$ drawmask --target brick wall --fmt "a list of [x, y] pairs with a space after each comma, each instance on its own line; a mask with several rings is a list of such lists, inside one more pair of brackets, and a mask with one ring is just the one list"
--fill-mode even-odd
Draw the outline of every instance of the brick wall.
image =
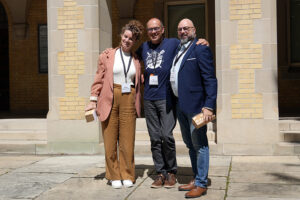
[[48, 74], [40, 74], [38, 66], [38, 24], [47, 24], [47, 0], [32, 0], [28, 12], [27, 20], [28, 26], [27, 38], [20, 40], [15, 40], [11, 31], [10, 34], [10, 82], [10, 111], [32, 113], [43, 111], [45, 113], [48, 109]]
[[230, 65], [231, 69], [237, 69], [239, 74], [238, 81], [239, 93], [232, 95], [231, 99], [232, 113], [232, 118], [240, 119], [251, 118], [263, 118], [263, 99], [262, 94], [255, 93], [255, 69], [259, 69], [262, 68], [262, 44], [254, 44], [253, 39], [254, 34], [253, 20], [261, 18], [261, 0], [230, 0], [230, 20], [236, 20], [238, 25], [237, 27], [238, 39], [237, 44], [231, 45], [230, 50]]
[[58, 18], [57, 22], [58, 26], [58, 30], [64, 31], [64, 52], [59, 52], [57, 56], [58, 60], [58, 74], [63, 75], [64, 79], [65, 96], [60, 98], [59, 97], [59, 101], [60, 119], [84, 119], [84, 110], [87, 100], [83, 97], [79, 97], [79, 75], [84, 74], [85, 72], [85, 53], [78, 51], [78, 30], [84, 28], [84, 10], [82, 6], [78, 6], [76, 1], [72, 0], [64, 0], [64, 8], [58, 8]]

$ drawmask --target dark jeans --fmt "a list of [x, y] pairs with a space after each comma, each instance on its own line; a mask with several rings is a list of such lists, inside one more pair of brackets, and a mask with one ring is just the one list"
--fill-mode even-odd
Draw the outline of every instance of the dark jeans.
[[176, 174], [177, 170], [176, 152], [175, 141], [173, 135], [173, 130], [176, 124], [176, 119], [175, 114], [173, 110], [167, 113], [166, 108], [166, 100], [158, 100], [154, 101], [146, 100], [144, 102], [144, 108], [146, 121], [149, 134], [150, 135], [152, 155], [155, 167], [157, 173], [162, 173], [165, 177], [168, 172]]
[[177, 115], [180, 126], [183, 139], [186, 145], [189, 150], [189, 154], [193, 171], [195, 178], [195, 185], [203, 188], [207, 188], [208, 179], [209, 161], [209, 149], [207, 135], [207, 127], [206, 125], [198, 129], [196, 129], [192, 123], [192, 117], [195, 115], [185, 113], [184, 111], [180, 110], [177, 103]]

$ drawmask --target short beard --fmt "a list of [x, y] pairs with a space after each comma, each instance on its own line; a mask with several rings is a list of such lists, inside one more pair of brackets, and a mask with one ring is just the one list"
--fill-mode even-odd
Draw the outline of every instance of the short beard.
[[189, 40], [189, 38], [184, 38], [186, 39], [180, 39], [181, 45], [182, 45], [186, 44]]
[[192, 40], [196, 37], [196, 34], [192, 34], [192, 35], [184, 39], [180, 39], [181, 45], [183, 45]]

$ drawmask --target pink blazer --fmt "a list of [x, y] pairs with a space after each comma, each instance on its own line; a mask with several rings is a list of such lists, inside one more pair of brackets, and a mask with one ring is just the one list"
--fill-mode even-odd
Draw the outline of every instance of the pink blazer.
[[[113, 70], [115, 54], [118, 48], [112, 49], [107, 53], [103, 53], [99, 55], [98, 62], [98, 68], [94, 80], [94, 82], [91, 87], [91, 96], [97, 97], [97, 108], [96, 110], [100, 121], [105, 121], [108, 117], [112, 108], [113, 98]], [[137, 114], [140, 118], [140, 113], [141, 111], [140, 106], [141, 92], [140, 94], [141, 74], [141, 68], [140, 63], [135, 54], [134, 53], [133, 58], [134, 65], [136, 69], [135, 84], [136, 93], [135, 96], [135, 105]]]

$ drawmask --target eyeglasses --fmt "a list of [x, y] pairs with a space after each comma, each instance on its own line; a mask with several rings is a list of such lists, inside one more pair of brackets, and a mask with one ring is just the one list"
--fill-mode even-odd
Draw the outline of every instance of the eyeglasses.
[[147, 28], [148, 33], [149, 32], [158, 31], [160, 30], [160, 27], [154, 27], [152, 28]]
[[181, 27], [176, 30], [179, 32], [181, 32], [183, 29], [183, 31], [187, 31], [191, 28], [195, 28], [194, 27], [190, 27], [186, 26], [187, 27]]

